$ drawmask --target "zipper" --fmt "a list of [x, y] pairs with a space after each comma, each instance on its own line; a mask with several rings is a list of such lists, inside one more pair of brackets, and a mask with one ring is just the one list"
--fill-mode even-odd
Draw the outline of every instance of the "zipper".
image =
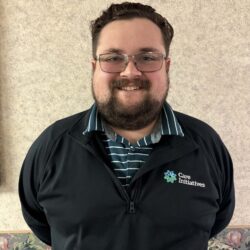
[[133, 192], [130, 197], [129, 195], [118, 179], [109, 167], [105, 163], [95, 152], [88, 144], [84, 144], [81, 142], [80, 142], [77, 140], [71, 135], [71, 139], [72, 138], [76, 141], [84, 148], [90, 152], [101, 164], [105, 166], [106, 169], [109, 173], [113, 181], [117, 187], [120, 192], [120, 193], [125, 200], [126, 200], [128, 209], [127, 210], [128, 213], [131, 214], [135, 214], [136, 212], [135, 204], [135, 200], [137, 196], [138, 193], [137, 186], [142, 187], [140, 186], [142, 185], [137, 185], [139, 181], [139, 184], [142, 182], [139, 179], [135, 185]]
[[130, 214], [134, 214], [136, 212], [135, 208], [135, 204], [134, 201], [130, 200], [129, 207], [129, 212]]
[[138, 195], [141, 188], [141, 178], [138, 178], [136, 182], [132, 193], [131, 196], [129, 209], [129, 213], [134, 214], [132, 213], [136, 213], [135, 201], [137, 200]]
[[134, 214], [136, 213], [135, 202], [136, 194], [138, 193], [137, 189], [137, 185], [135, 185], [135, 189], [133, 193], [133, 197], [130, 197], [129, 195], [118, 179], [112, 171], [98, 155], [93, 151], [91, 147], [89, 147], [86, 145], [81, 144], [84, 148], [90, 152], [93, 156], [101, 162], [101, 164], [105, 166], [105, 167], [109, 173], [112, 179], [118, 188], [122, 196], [126, 201], [128, 205], [128, 213], [130, 214]]
[[122, 185], [118, 179], [115, 175], [105, 163], [99, 158], [98, 158], [102, 163], [108, 171], [110, 173], [111, 177], [116, 185], [117, 185], [118, 189], [122, 195], [125, 199], [128, 205], [128, 213], [130, 214], [134, 214], [136, 213], [135, 202], [136, 197], [138, 192], [137, 187], [137, 185], [135, 185], [134, 195], [130, 197], [128, 193]]

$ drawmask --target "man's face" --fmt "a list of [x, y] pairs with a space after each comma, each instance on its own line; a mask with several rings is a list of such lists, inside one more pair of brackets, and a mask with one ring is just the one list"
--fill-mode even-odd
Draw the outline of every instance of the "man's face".
[[[123, 129], [134, 130], [145, 127], [158, 118], [162, 106], [167, 95], [169, 84], [168, 71], [170, 62], [169, 59], [164, 59], [162, 68], [153, 72], [142, 72], [137, 69], [131, 59], [123, 72], [117, 73], [108, 73], [101, 70], [99, 62], [93, 60], [93, 74], [92, 91], [99, 111], [103, 117], [111, 126]], [[96, 54], [97, 55], [116, 51], [123, 54], [134, 55], [146, 51], [165, 53], [165, 49], [161, 32], [158, 26], [149, 20], [144, 18], [133, 18], [135, 19], [113, 21], [105, 26], [100, 33]]]

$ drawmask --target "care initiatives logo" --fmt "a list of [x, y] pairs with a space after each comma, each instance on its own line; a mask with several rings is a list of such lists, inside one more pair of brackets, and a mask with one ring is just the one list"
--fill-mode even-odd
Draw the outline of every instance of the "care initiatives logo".
[[168, 171], [164, 172], [164, 179], [165, 179], [167, 183], [173, 183], [177, 180], [176, 175], [174, 172], [175, 171], [166, 170]]
[[206, 187], [205, 183], [202, 183], [192, 179], [191, 175], [183, 174], [185, 173], [179, 172], [175, 173], [175, 172], [171, 170], [168, 170], [164, 172], [164, 178], [167, 183], [172, 183], [172, 184], [176, 182], [177, 180], [177, 183], [192, 186], [204, 188]]

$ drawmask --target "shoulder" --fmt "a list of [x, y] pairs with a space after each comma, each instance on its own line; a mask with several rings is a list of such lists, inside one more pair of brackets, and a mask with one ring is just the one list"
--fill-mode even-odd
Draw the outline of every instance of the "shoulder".
[[76, 125], [81, 124], [82, 128], [84, 129], [85, 124], [88, 122], [88, 110], [81, 112], [62, 119], [56, 121], [45, 129], [41, 134], [39, 137], [50, 139], [51, 141], [55, 140], [59, 137], [63, 136], [63, 135], [68, 133], [71, 129], [75, 127]]
[[84, 126], [88, 119], [88, 110], [85, 111], [81, 112], [62, 119], [56, 121], [45, 129], [37, 138], [32, 144], [30, 148], [26, 157], [27, 158], [39, 157], [40, 159], [47, 160], [53, 148], [57, 143], [66, 139], [68, 134], [70, 130], [76, 126], [82, 127], [84, 130]]
[[53, 131], [58, 133], [62, 133], [69, 130], [73, 127], [78, 123], [80, 122], [84, 123], [82, 125], [83, 127], [86, 119], [87, 121], [88, 111], [89, 110], [86, 110], [70, 116], [68, 117], [66, 117], [56, 121], [47, 128]]
[[199, 137], [200, 139], [207, 140], [212, 140], [210, 139], [216, 140], [220, 140], [220, 137], [216, 131], [209, 125], [207, 123], [196, 118], [179, 112], [174, 111], [176, 117], [183, 130], [184, 134], [193, 138], [195, 138]]
[[175, 112], [176, 117], [182, 128], [185, 137], [190, 139], [196, 143], [203, 151], [204, 153], [209, 155], [216, 159], [217, 161], [220, 160], [225, 157], [229, 159], [230, 157], [229, 153], [226, 147], [219, 134], [209, 125], [203, 121], [185, 114], [179, 112]]
[[[211, 126], [204, 122], [196, 118], [177, 112], [175, 112], [176, 117], [181, 126], [184, 133], [184, 136], [190, 139], [196, 143], [205, 155], [207, 155], [211, 159], [212, 157], [222, 171], [225, 171], [224, 167], [232, 166], [231, 157], [226, 147], [221, 138], [218, 134]], [[231, 167], [227, 168], [231, 170]]]

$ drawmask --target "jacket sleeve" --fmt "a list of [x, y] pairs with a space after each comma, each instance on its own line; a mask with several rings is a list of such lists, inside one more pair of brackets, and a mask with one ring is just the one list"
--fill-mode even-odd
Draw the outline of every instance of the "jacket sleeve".
[[49, 145], [46, 141], [48, 141], [47, 137], [47, 132], [43, 132], [43, 133], [33, 144], [29, 150], [25, 159], [22, 166], [19, 179], [19, 196], [21, 204], [23, 216], [26, 222], [33, 232], [40, 240], [49, 245], [51, 245], [50, 229], [43, 207], [39, 204], [38, 197], [39, 188], [40, 182], [40, 177], [45, 166], [47, 157], [48, 157]]
[[217, 165], [220, 170], [222, 179], [220, 180], [221, 192], [221, 197], [219, 203], [219, 209], [216, 215], [216, 219], [210, 234], [210, 238], [214, 236], [224, 229], [229, 223], [233, 215], [235, 204], [234, 179], [233, 181], [233, 164], [230, 155], [228, 151], [218, 136], [215, 142], [214, 154], [216, 159]]

